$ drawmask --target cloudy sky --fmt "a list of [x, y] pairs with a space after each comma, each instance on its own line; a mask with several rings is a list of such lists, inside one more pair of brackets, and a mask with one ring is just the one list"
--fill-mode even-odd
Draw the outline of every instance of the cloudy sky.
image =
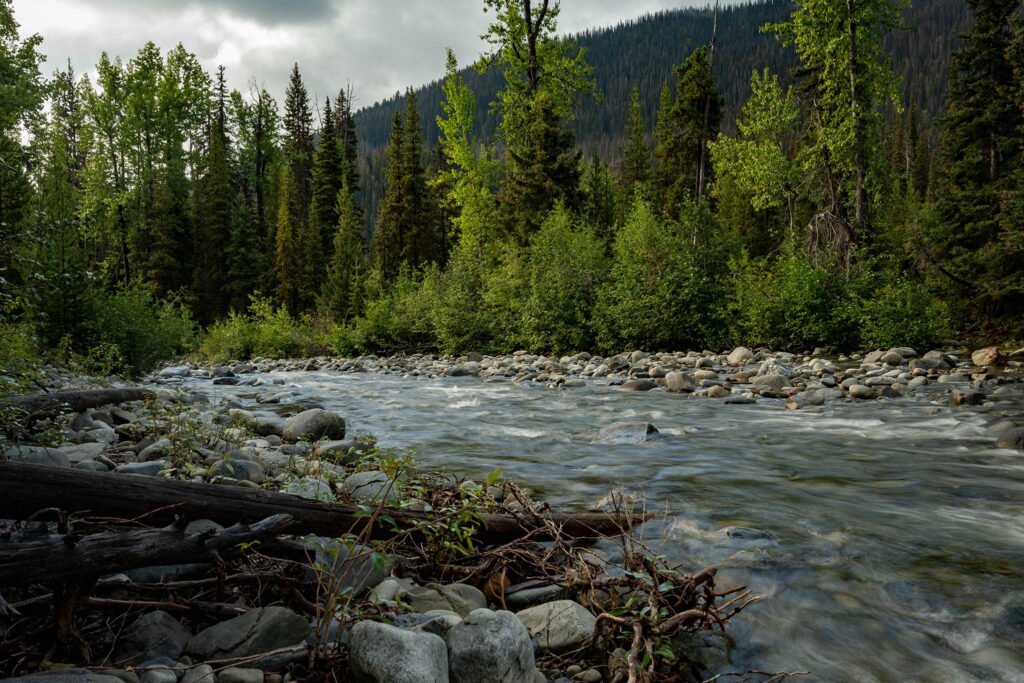
[[[36, 32], [44, 36], [43, 51], [47, 56], [46, 75], [69, 59], [78, 73], [92, 72], [102, 50], [129, 60], [148, 39], [166, 51], [179, 42], [196, 55], [211, 73], [219, 63], [225, 65], [230, 85], [244, 90], [251, 79], [267, 87], [274, 96], [281, 99], [292, 63], [298, 62], [309, 92], [322, 99], [350, 82], [354, 90], [357, 107], [369, 105], [411, 85], [419, 85], [444, 75], [444, 47], [452, 47], [463, 65], [475, 58], [485, 46], [479, 37], [489, 23], [480, 0], [14, 0], [14, 11], [23, 36]], [[707, 0], [563, 0], [559, 24], [560, 31], [568, 33], [607, 25], [655, 11], [677, 7], [707, 5]]]

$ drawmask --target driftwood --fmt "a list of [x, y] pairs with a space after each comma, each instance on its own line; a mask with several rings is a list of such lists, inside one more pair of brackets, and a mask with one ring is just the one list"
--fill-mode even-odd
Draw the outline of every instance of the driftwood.
[[[293, 518], [295, 532], [338, 536], [347, 532], [362, 533], [372, 522], [359, 506], [315, 501], [281, 493], [232, 486], [178, 481], [165, 478], [90, 471], [4, 461], [0, 461], [0, 518], [25, 519], [42, 508], [59, 508], [65, 512], [127, 518], [146, 516], [147, 522], [171, 521], [177, 514], [192, 519], [205, 518], [224, 524], [256, 521], [275, 514], [287, 514]], [[525, 513], [518, 517], [504, 514], [480, 514], [484, 526], [475, 537], [485, 543], [507, 542], [535, 531], [534, 538], [543, 537], [551, 524], [567, 537], [581, 538], [616, 535], [647, 520], [647, 515], [608, 514], [599, 512], [568, 513], [546, 512], [539, 514]], [[393, 508], [382, 508], [381, 512], [402, 523], [411, 524], [431, 521], [433, 514]], [[390, 529], [376, 527], [369, 530], [371, 537], [384, 538], [394, 534]]]
[[47, 535], [42, 538], [16, 542], [0, 541], [0, 585], [9, 586], [21, 584], [76, 580], [142, 567], [216, 557], [217, 551], [243, 543], [282, 533], [292, 522], [287, 514], [277, 514], [252, 524], [238, 524], [226, 529], [189, 533], [180, 528], [172, 527], [78, 536], [73, 534]]
[[152, 391], [139, 388], [115, 388], [109, 389], [71, 391], [13, 397], [8, 400], [11, 405], [20, 408], [33, 415], [53, 412], [65, 407], [77, 412], [110, 404], [142, 400], [154, 396]]

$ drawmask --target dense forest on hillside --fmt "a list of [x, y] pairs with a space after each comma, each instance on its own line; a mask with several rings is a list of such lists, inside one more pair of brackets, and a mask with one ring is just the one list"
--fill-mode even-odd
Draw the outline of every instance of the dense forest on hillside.
[[213, 358], [429, 349], [443, 351], [683, 349], [742, 343], [795, 349], [925, 345], [951, 334], [1020, 336], [1024, 294], [1024, 37], [1020, 0], [931, 1], [911, 7], [901, 0], [768, 2], [723, 9], [714, 41], [708, 12], [665, 13], [569, 40], [558, 35], [558, 2], [546, 0], [483, 0], [491, 15], [485, 73], [464, 70], [450, 52], [443, 82], [363, 112], [353, 112], [351, 91], [312, 103], [297, 63], [280, 106], [266, 91], [229, 92], [223, 68], [211, 74], [181, 45], [165, 52], [150, 42], [127, 62], [100, 54], [95, 82], [64, 67], [47, 79], [40, 73], [42, 37], [20, 35], [10, 0], [0, 0], [0, 317], [0, 377], [25, 379], [41, 350], [103, 369], [142, 370], [160, 358], [193, 349]]
[[[627, 119], [627, 103], [633, 86], [638, 88], [648, 139], [653, 135], [660, 90], [671, 77], [673, 65], [682, 63], [696, 47], [709, 42], [714, 22], [713, 11], [688, 9], [661, 12], [572, 37], [587, 51], [587, 62], [592, 66], [597, 97], [580, 97], [568, 127], [575, 132], [579, 146], [587, 157], [597, 156], [616, 165], [621, 163]], [[949, 63], [959, 32], [967, 28], [968, 14], [964, 0], [934, 0], [914, 3], [904, 14], [904, 27], [885, 36], [882, 44], [893, 59], [893, 70], [900, 79], [902, 101], [919, 111], [922, 132], [930, 135], [942, 108]], [[786, 19], [795, 5], [789, 0], [767, 0], [760, 2], [725, 6], [718, 16], [718, 55], [713, 67], [718, 87], [724, 98], [723, 129], [731, 134], [735, 129], [734, 122], [750, 92], [750, 73], [767, 67], [787, 84], [793, 83], [790, 75], [797, 62], [795, 53], [760, 28]], [[386, 146], [393, 114], [405, 107], [403, 92], [355, 113], [365, 194], [363, 202], [371, 231], [374, 224], [381, 190]], [[424, 138], [430, 147], [438, 141], [436, 117], [442, 113], [442, 80], [414, 90], [423, 118]], [[493, 69], [481, 74], [468, 66], [459, 73], [475, 95], [477, 112], [486, 113], [502, 87], [502, 75]], [[495, 139], [498, 117], [481, 115], [475, 120], [474, 135], [483, 140]]]

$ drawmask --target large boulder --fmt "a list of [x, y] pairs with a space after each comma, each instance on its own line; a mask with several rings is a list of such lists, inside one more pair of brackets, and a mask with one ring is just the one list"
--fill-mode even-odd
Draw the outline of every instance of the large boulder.
[[643, 422], [619, 422], [601, 429], [595, 441], [599, 444], [633, 444], [642, 443], [656, 437], [659, 432], [652, 424]]
[[304, 642], [311, 629], [307, 620], [286, 607], [272, 606], [253, 609], [240, 616], [204, 629], [190, 639], [186, 647], [186, 654], [199, 661], [250, 657]]
[[159, 657], [167, 657], [175, 661], [181, 656], [191, 636], [190, 632], [171, 615], [164, 611], [158, 610], [141, 615], [133, 624], [127, 628], [119, 643], [117, 660], [137, 664]]
[[31, 464], [44, 465], [67, 468], [71, 467], [71, 462], [67, 455], [59, 449], [16, 444], [5, 449], [4, 453], [5, 457], [15, 462]]
[[535, 671], [534, 653], [530, 635], [517, 616], [507, 611], [492, 611], [483, 607], [473, 611], [460, 623], [451, 628], [447, 634], [448, 658], [451, 683], [528, 683], [534, 679]]
[[349, 643], [349, 665], [355, 683], [449, 683], [448, 672], [449, 668], [447, 648], [444, 639], [434, 634], [420, 631], [404, 630], [384, 623], [363, 620], [355, 624], [351, 631]]
[[770, 358], [762, 363], [756, 375], [757, 377], [761, 377], [769, 375], [780, 375], [787, 378], [792, 378], [797, 374], [794, 370], [776, 358]]
[[551, 651], [563, 651], [580, 647], [593, 637], [597, 619], [583, 606], [573, 600], [559, 600], [520, 611], [516, 615], [521, 623], [525, 626], [531, 637], [537, 640], [543, 649]]
[[339, 440], [344, 439], [346, 431], [345, 420], [340, 416], [329, 411], [317, 408], [303, 411], [289, 418], [285, 424], [281, 437], [286, 441], [293, 442], [301, 440], [317, 441], [322, 439]]
[[692, 392], [695, 388], [695, 384], [692, 377], [688, 374], [680, 371], [673, 371], [667, 373], [664, 378], [665, 389], [670, 392]]

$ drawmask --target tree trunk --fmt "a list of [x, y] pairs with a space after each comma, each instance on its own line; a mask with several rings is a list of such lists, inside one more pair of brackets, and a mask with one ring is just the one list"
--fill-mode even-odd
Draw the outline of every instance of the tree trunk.
[[139, 388], [116, 388], [110, 389], [74, 391], [13, 397], [9, 401], [11, 405], [21, 408], [34, 415], [56, 411], [65, 406], [77, 412], [104, 405], [143, 400], [154, 395], [152, 391]]
[[[131, 518], [148, 515], [147, 520], [158, 523], [173, 520], [175, 514], [182, 514], [191, 519], [206, 518], [220, 523], [253, 522], [275, 514], [287, 514], [293, 517], [295, 532], [338, 536], [347, 532], [362, 533], [371, 522], [359, 506], [319, 502], [281, 493], [232, 486], [178, 481], [159, 477], [139, 476], [0, 461], [0, 518], [26, 519], [40, 509], [55, 507], [67, 512]], [[647, 514], [617, 515], [595, 512], [573, 514], [546, 512], [540, 515], [523, 514], [520, 518], [501, 514], [480, 514], [484, 525], [475, 537], [484, 543], [498, 543], [520, 538], [532, 531], [542, 538], [546, 521], [552, 522], [568, 537], [592, 537], [618, 534], [647, 520]], [[434, 514], [383, 507], [381, 512], [406, 525], [430, 521]], [[378, 525], [371, 530], [372, 537], [385, 539], [394, 533]]]
[[857, 85], [858, 62], [857, 23], [855, 13], [855, 0], [847, 0], [850, 70], [851, 115], [854, 127], [854, 158], [855, 188], [853, 229], [855, 234], [854, 241], [861, 240], [866, 221], [865, 161], [864, 156], [865, 133], [863, 129], [863, 114], [858, 99], [860, 95]]
[[78, 537], [71, 535], [48, 535], [40, 539], [21, 542], [0, 541], [0, 585], [6, 586], [82, 579], [142, 567], [210, 559], [220, 550], [283, 532], [293, 522], [289, 515], [277, 514], [251, 525], [241, 523], [222, 530], [187, 534], [180, 528], [147, 529], [117, 533], [104, 533]]

